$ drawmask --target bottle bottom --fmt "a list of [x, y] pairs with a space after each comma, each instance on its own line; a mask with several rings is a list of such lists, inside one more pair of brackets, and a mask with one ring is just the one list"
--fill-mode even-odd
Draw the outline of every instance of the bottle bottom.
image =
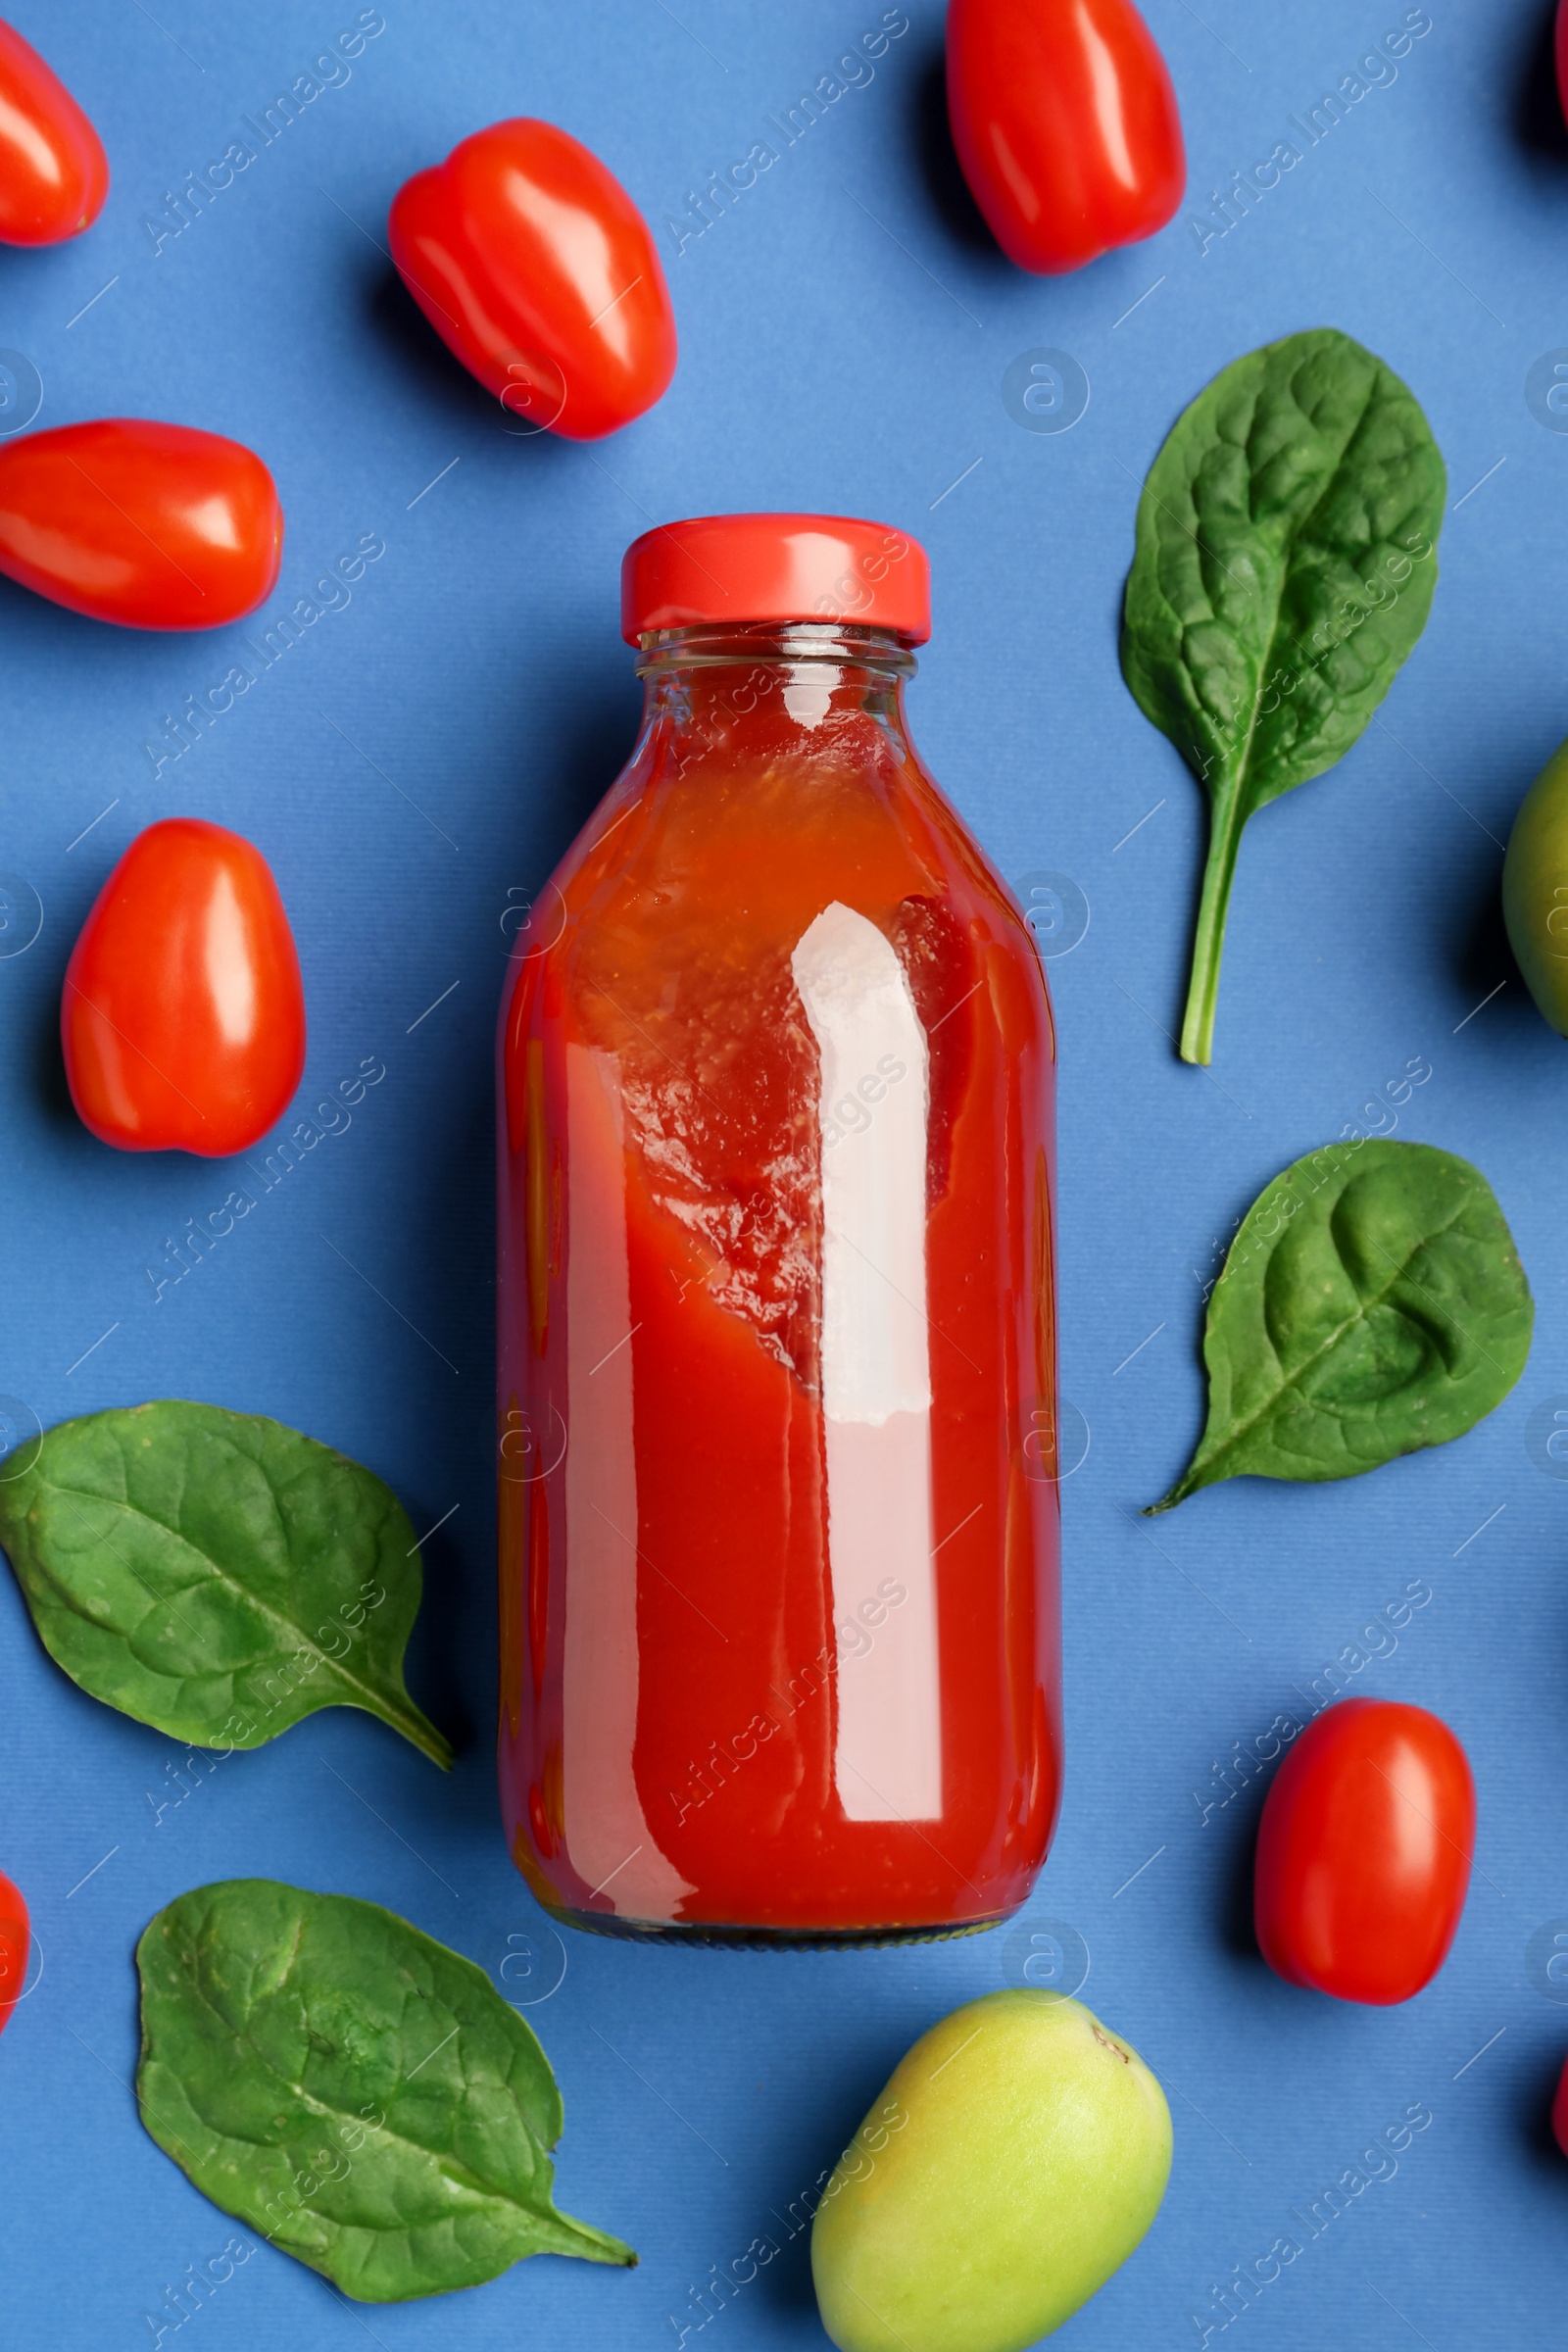
[[989, 1931], [1012, 1917], [1019, 1905], [972, 1920], [935, 1924], [895, 1924], [842, 1928], [806, 1926], [795, 1929], [702, 1922], [642, 1922], [606, 1912], [587, 1912], [550, 1904], [548, 1914], [562, 1926], [613, 1939], [675, 1945], [753, 1949], [805, 1950], [891, 1946], [952, 1940]]

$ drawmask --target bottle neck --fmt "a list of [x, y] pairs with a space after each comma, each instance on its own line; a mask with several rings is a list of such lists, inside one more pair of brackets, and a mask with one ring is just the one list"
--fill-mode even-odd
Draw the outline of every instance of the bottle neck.
[[738, 627], [707, 625], [653, 633], [643, 639], [636, 667], [646, 686], [645, 726], [686, 730], [733, 727], [763, 711], [777, 723], [813, 733], [829, 716], [870, 718], [905, 746], [904, 685], [917, 667], [911, 650], [892, 632], [836, 621]]

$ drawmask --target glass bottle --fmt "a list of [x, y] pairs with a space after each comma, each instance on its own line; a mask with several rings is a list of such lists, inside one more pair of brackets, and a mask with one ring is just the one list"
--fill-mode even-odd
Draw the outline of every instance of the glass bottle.
[[743, 515], [677, 524], [635, 543], [623, 566], [623, 626], [647, 688], [643, 726], [627, 765], [535, 902], [513, 954], [499, 1035], [501, 1787], [509, 1848], [538, 1899], [562, 1922], [610, 1934], [716, 1941], [831, 1943], [932, 1938], [994, 1924], [1026, 1899], [1054, 1829], [1061, 1771], [1053, 1200], [1054, 1040], [1044, 971], [1020, 908], [921, 763], [905, 731], [904, 687], [928, 629], [926, 558], [903, 534], [835, 516]]

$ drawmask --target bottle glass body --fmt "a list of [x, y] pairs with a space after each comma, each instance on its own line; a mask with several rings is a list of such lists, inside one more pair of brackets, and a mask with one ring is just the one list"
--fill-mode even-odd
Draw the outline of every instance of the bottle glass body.
[[758, 1941], [885, 1940], [950, 1935], [1004, 1918], [1033, 1886], [1055, 1822], [1061, 1776], [1054, 1209], [1054, 1036], [1041, 960], [1018, 907], [911, 749], [902, 708], [911, 657], [892, 634], [837, 624], [671, 630], [644, 640], [645, 721], [629, 763], [535, 903], [513, 950], [499, 1036], [501, 1784], [508, 1844], [534, 1892], [561, 1919], [611, 1934]]

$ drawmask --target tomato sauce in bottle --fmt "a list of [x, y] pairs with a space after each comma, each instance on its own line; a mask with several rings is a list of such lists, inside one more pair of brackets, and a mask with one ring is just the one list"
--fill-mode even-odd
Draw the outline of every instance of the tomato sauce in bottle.
[[1054, 1035], [1041, 959], [1017, 904], [918, 760], [906, 732], [902, 690], [929, 629], [926, 558], [899, 532], [834, 516], [740, 515], [680, 523], [639, 539], [623, 564], [623, 627], [646, 686], [644, 724], [628, 764], [533, 906], [512, 956], [499, 1038], [501, 1789], [511, 1853], [556, 1918], [607, 1934], [710, 1940], [827, 1943], [935, 1937], [996, 1923], [1026, 1899], [1054, 1832], [1061, 1776], [1054, 1252]]

